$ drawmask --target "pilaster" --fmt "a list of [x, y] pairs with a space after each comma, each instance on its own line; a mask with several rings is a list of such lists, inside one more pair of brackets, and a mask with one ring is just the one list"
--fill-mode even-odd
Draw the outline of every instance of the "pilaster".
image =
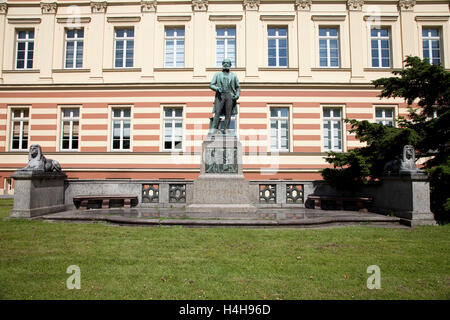
[[141, 52], [145, 53], [143, 56], [142, 63], [141, 80], [150, 80], [154, 79], [154, 66], [155, 30], [156, 15], [157, 5], [157, 0], [141, 0], [141, 9], [142, 15], [140, 32], [146, 33], [139, 38], [147, 40], [145, 41], [140, 41], [139, 44], [141, 47]]
[[258, 64], [259, 60], [258, 43], [258, 36], [255, 35], [255, 26], [258, 26], [258, 14], [260, 4], [260, 0], [243, 0], [243, 6], [245, 13], [246, 35], [246, 46], [245, 50], [246, 54], [246, 78], [258, 78]]
[[52, 65], [53, 55], [55, 23], [55, 17], [57, 10], [57, 2], [41, 2], [40, 4], [42, 13], [40, 33], [45, 36], [40, 37], [40, 40], [38, 46], [38, 52], [35, 48], [35, 54], [40, 57], [38, 61], [40, 62], [39, 66], [40, 72], [40, 80], [47, 83], [52, 83]]
[[350, 40], [351, 60], [351, 82], [360, 82], [365, 81], [364, 76], [364, 65], [363, 58], [364, 54], [363, 49], [364, 38], [363, 25], [363, 15], [362, 8], [364, 4], [364, 0], [348, 0], [347, 3], [349, 20]]
[[207, 52], [205, 47], [203, 46], [204, 40], [207, 36], [207, 30], [206, 26], [208, 25], [207, 16], [208, 4], [208, 0], [192, 0], [193, 19], [194, 37], [194, 44], [193, 48], [194, 52], [194, 69], [193, 73], [195, 78], [206, 79], [206, 70]]
[[90, 25], [89, 34], [90, 43], [88, 53], [90, 69], [91, 68], [90, 79], [101, 82], [103, 81], [102, 71], [103, 67], [103, 47], [104, 37], [105, 17], [107, 10], [107, 1], [91, 1], [91, 7], [92, 17]]
[[416, 34], [415, 29], [410, 26], [416, 26], [416, 22], [414, 20], [414, 7], [417, 1], [413, 0], [400, 0], [398, 4], [399, 9], [400, 13], [401, 29], [402, 39], [402, 61], [408, 55], [419, 56], [418, 47], [416, 44]]
[[[6, 20], [6, 16], [8, 7], [6, 1], [2, 1], [1, 3], [0, 1], [0, 35], [1, 39], [5, 39]], [[4, 53], [4, 41], [0, 41], [0, 84], [3, 83], [3, 76], [2, 69], [3, 71]]]
[[297, 16], [297, 35], [298, 39], [297, 41], [299, 50], [298, 55], [298, 62], [299, 68], [298, 81], [311, 81], [312, 76], [311, 69], [312, 64], [311, 49], [310, 47], [314, 45], [312, 30], [314, 29], [311, 20], [311, 10], [312, 0], [296, 0], [295, 5], [296, 12]]

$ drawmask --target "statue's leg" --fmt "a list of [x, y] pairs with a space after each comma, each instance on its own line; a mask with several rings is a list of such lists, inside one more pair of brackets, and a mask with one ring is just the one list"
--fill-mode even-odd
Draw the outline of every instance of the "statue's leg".
[[226, 100], [222, 98], [224, 97], [220, 97], [219, 102], [219, 103], [216, 108], [216, 111], [214, 115], [213, 121], [212, 128], [217, 130], [219, 126], [220, 118], [220, 114], [221, 116], [224, 107], [225, 101]]
[[232, 98], [231, 94], [228, 93], [226, 98], [225, 101], [225, 120], [224, 129], [229, 131], [230, 125], [232, 110], [234, 102]]

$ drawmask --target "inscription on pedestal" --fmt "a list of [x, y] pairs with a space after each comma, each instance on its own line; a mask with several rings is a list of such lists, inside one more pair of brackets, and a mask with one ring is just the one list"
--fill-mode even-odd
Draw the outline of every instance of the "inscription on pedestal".
[[211, 147], [206, 147], [205, 150], [205, 173], [238, 173], [237, 150], [235, 147], [231, 148]]

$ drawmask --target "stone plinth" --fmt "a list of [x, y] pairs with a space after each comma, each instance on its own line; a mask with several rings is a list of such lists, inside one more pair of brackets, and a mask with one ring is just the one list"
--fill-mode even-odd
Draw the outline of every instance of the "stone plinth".
[[205, 139], [202, 145], [202, 158], [200, 175], [193, 185], [193, 196], [192, 203], [187, 208], [187, 212], [201, 212], [222, 213], [245, 212], [252, 213], [257, 211], [251, 200], [249, 183], [242, 174], [242, 146], [235, 135], [230, 135], [217, 133], [208, 135]]
[[65, 209], [64, 200], [64, 181], [67, 176], [61, 172], [49, 172], [25, 170], [17, 170], [12, 176], [15, 185], [14, 202], [13, 210], [10, 211], [10, 217], [14, 217], [29, 218], [51, 213], [62, 211]]
[[405, 173], [397, 175], [384, 177], [382, 185], [374, 191], [374, 196], [375, 200], [374, 205], [381, 213], [394, 213], [397, 217], [401, 218], [402, 223], [412, 226], [421, 225], [435, 225], [434, 215], [430, 210], [430, 194], [429, 183], [427, 175], [422, 173]]

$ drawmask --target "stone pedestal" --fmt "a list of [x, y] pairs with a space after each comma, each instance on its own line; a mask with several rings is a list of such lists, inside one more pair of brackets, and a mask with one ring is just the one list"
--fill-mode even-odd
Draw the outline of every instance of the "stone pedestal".
[[225, 213], [253, 213], [257, 211], [251, 200], [249, 183], [242, 174], [242, 146], [235, 135], [230, 135], [218, 133], [208, 135], [205, 139], [202, 145], [202, 158], [200, 175], [193, 185], [193, 198], [192, 203], [187, 208], [187, 212], [206, 212], [215, 213], [219, 216]]
[[14, 202], [13, 210], [10, 211], [10, 217], [29, 218], [56, 212], [64, 211], [65, 207], [64, 202], [64, 180], [68, 177], [63, 172], [47, 172], [39, 171], [17, 170], [12, 176], [15, 185]]
[[381, 212], [389, 214], [393, 213], [403, 221], [401, 222], [409, 226], [424, 225], [435, 225], [434, 215], [430, 210], [430, 194], [429, 183], [427, 175], [423, 173], [414, 173], [402, 172], [397, 175], [384, 177], [382, 186], [377, 189], [374, 195], [375, 201], [374, 205]]

